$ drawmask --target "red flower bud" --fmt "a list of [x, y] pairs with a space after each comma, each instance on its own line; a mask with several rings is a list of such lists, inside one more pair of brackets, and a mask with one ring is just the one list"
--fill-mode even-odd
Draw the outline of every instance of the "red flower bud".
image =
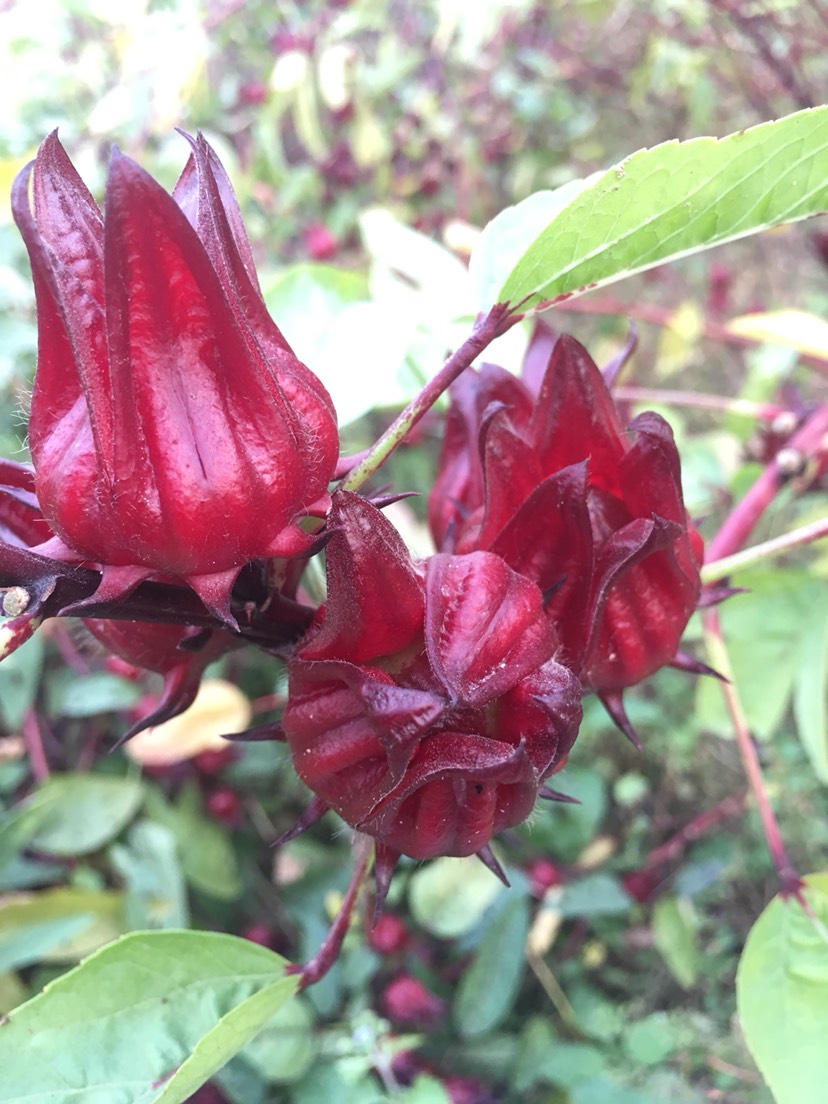
[[377, 921], [368, 934], [368, 944], [377, 953], [383, 956], [388, 956], [400, 953], [407, 945], [409, 941], [409, 933], [404, 921], [397, 915], [385, 912]]
[[303, 235], [304, 244], [307, 252], [312, 259], [318, 261], [327, 261], [335, 256], [339, 248], [339, 242], [327, 226], [321, 223], [315, 222], [305, 228]]
[[497, 831], [523, 821], [531, 813], [540, 785], [555, 769], [575, 739], [581, 714], [579, 684], [570, 671], [556, 662], [557, 636], [544, 614], [541, 590], [489, 552], [461, 556], [439, 555], [415, 566], [393, 526], [376, 508], [353, 494], [336, 494], [331, 514], [332, 537], [327, 547], [328, 602], [319, 626], [311, 632], [289, 667], [289, 702], [281, 722], [299, 775], [315, 794], [349, 823], [395, 851], [418, 858], [479, 853]]
[[[489, 548], [514, 569], [537, 583], [544, 592], [547, 614], [559, 632], [566, 657], [590, 689], [609, 695], [636, 683], [675, 658], [679, 640], [700, 594], [701, 541], [687, 518], [682, 499], [679, 458], [669, 427], [656, 413], [641, 414], [625, 432], [600, 372], [577, 341], [563, 336], [553, 346], [543, 332], [528, 350], [525, 382], [492, 365], [465, 375], [454, 385], [439, 473], [429, 504], [430, 524], [439, 548], [462, 553]], [[538, 372], [540, 354], [548, 359], [544, 374]]]
[[565, 874], [559, 866], [545, 858], [539, 858], [531, 863], [526, 871], [530, 880], [530, 893], [537, 898], [542, 898], [547, 889], [565, 884]]
[[446, 1009], [446, 1003], [427, 988], [420, 980], [409, 974], [400, 974], [387, 985], [379, 1000], [383, 1012], [394, 1023], [404, 1026], [425, 1028], [435, 1026], [443, 1019]]
[[216, 820], [230, 827], [234, 827], [238, 823], [241, 813], [241, 803], [237, 794], [234, 790], [228, 787], [222, 787], [209, 794], [205, 803], [206, 811]]
[[[114, 153], [107, 182], [104, 217], [53, 134], [43, 142], [36, 160], [16, 178], [12, 208], [32, 263], [39, 317], [38, 359], [29, 429], [40, 507], [58, 539], [47, 548], [54, 557], [101, 564], [104, 576], [98, 597], [123, 595], [148, 576], [188, 581], [214, 611], [227, 616], [229, 590], [241, 565], [258, 557], [296, 554], [308, 541], [294, 523], [304, 514], [323, 510], [338, 450], [335, 414], [325, 388], [296, 358], [267, 313], [258, 287], [249, 244], [229, 181], [211, 148], [200, 136], [172, 197], [130, 159]], [[32, 179], [33, 210], [27, 194]]]
[[164, 675], [164, 688], [159, 704], [129, 729], [120, 742], [124, 741], [146, 728], [166, 721], [186, 710], [195, 700], [203, 673], [206, 667], [235, 644], [234, 636], [223, 631], [208, 631], [168, 624], [93, 618], [84, 618], [83, 624], [114, 656], [134, 666]]

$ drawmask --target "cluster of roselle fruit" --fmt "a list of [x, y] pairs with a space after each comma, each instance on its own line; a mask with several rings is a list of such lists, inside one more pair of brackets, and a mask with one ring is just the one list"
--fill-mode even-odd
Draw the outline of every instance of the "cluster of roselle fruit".
[[[206, 665], [231, 648], [252, 644], [287, 662], [289, 689], [282, 720], [265, 734], [287, 742], [296, 771], [315, 796], [299, 828], [330, 810], [376, 841], [375, 876], [381, 901], [399, 856], [478, 855], [497, 871], [489, 843], [494, 834], [524, 820], [564, 762], [578, 732], [583, 694], [596, 693], [630, 737], [621, 692], [667, 664], [699, 669], [677, 646], [700, 593], [701, 543], [683, 508], [678, 454], [668, 424], [650, 412], [623, 426], [601, 373], [577, 341], [538, 330], [519, 377], [491, 364], [465, 371], [452, 387], [439, 470], [427, 504], [436, 553], [416, 561], [381, 508], [389, 501], [330, 487], [350, 463], [340, 459], [335, 409], [323, 385], [296, 357], [265, 309], [239, 210], [224, 168], [203, 138], [190, 139], [191, 155], [172, 196], [126, 156], [112, 155], [103, 215], [53, 134], [14, 184], [13, 211], [31, 258], [38, 309], [38, 360], [28, 428], [33, 467], [0, 461], [0, 578], [8, 620], [0, 626], [0, 645], [8, 653], [49, 616], [78, 615], [113, 655], [165, 676], [163, 700], [142, 726], [168, 718], [190, 705]], [[302, 585], [307, 560], [324, 550], [328, 599], [317, 608]], [[342, 350], [342, 367], [359, 387], [359, 348]]]

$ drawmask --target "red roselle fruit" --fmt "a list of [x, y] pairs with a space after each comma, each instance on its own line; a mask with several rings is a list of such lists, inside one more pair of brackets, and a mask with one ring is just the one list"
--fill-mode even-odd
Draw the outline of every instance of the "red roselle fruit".
[[586, 686], [610, 703], [625, 689], [676, 659], [679, 640], [700, 595], [701, 540], [687, 517], [682, 498], [679, 456], [668, 424], [655, 413], [640, 414], [625, 431], [599, 369], [575, 339], [539, 330], [527, 354], [523, 381], [492, 365], [462, 375], [453, 388], [438, 476], [429, 500], [429, 520], [438, 547], [446, 552], [464, 553], [487, 548], [542, 589], [547, 613], [561, 637], [563, 661], [571, 665]]
[[332, 806], [350, 825], [378, 839], [390, 855], [403, 853], [416, 858], [477, 853], [493, 864], [487, 844], [495, 832], [523, 821], [532, 810], [542, 782], [560, 765], [575, 739], [581, 715], [579, 683], [555, 658], [560, 642], [544, 612], [540, 588], [487, 551], [461, 556], [438, 555], [416, 566], [390, 522], [366, 500], [339, 491], [334, 497], [327, 555], [328, 602], [289, 666], [289, 700], [281, 722], [298, 774], [315, 793], [322, 810]]
[[184, 711], [194, 700], [205, 668], [235, 643], [231, 635], [223, 630], [207, 631], [174, 625], [94, 618], [85, 618], [83, 624], [115, 657], [135, 666], [164, 675], [164, 688], [159, 705], [126, 732], [123, 741], [148, 727], [159, 724]]
[[96, 600], [124, 595], [148, 577], [188, 582], [218, 616], [229, 620], [229, 591], [242, 564], [258, 557], [293, 555], [308, 548], [311, 538], [295, 524], [304, 514], [324, 512], [338, 448], [335, 412], [324, 386], [298, 361], [264, 307], [244, 226], [229, 182], [214, 152], [201, 137], [191, 141], [192, 155], [171, 197], [130, 158], [113, 153], [103, 216], [53, 133], [14, 183], [13, 212], [31, 259], [38, 307], [38, 359], [28, 430], [40, 508], [56, 536], [41, 551], [69, 562], [91, 561], [104, 569]]

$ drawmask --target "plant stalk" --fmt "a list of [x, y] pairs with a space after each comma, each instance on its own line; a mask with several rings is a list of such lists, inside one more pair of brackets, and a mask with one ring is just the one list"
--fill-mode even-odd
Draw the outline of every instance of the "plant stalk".
[[409, 432], [464, 370], [498, 337], [505, 333], [523, 317], [507, 304], [499, 304], [478, 319], [471, 335], [448, 359], [440, 371], [423, 388], [391, 424], [340, 484], [341, 490], [356, 491], [369, 479], [404, 439]]
[[828, 535], [828, 518], [823, 518], [784, 534], [720, 559], [705, 564], [700, 573], [703, 584], [710, 584], [718, 581], [737, 571], [752, 567], [763, 561], [783, 554], [793, 549]]
[[722, 681], [720, 685], [736, 739], [745, 772], [757, 805], [769, 851], [780, 880], [783, 894], [800, 895], [802, 881], [788, 857], [775, 815], [769, 801], [757, 753], [733, 677], [728, 651], [722, 633], [718, 610], [712, 607], [704, 612], [703, 621], [706, 643], [711, 663], [727, 681]]

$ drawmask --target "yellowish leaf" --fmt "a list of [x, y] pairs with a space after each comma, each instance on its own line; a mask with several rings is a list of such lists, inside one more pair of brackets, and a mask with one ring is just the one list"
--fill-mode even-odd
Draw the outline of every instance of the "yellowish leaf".
[[242, 731], [249, 726], [251, 718], [250, 702], [235, 685], [220, 679], [208, 679], [203, 682], [193, 703], [186, 711], [166, 722], [139, 733], [128, 742], [125, 750], [130, 757], [144, 766], [165, 766], [184, 761], [208, 750], [219, 750], [231, 745], [223, 738], [224, 734]]
[[740, 316], [730, 321], [726, 328], [735, 335], [759, 342], [780, 345], [794, 349], [803, 354], [828, 359], [828, 321], [817, 315], [799, 309], [785, 309], [764, 313], [757, 313]]

